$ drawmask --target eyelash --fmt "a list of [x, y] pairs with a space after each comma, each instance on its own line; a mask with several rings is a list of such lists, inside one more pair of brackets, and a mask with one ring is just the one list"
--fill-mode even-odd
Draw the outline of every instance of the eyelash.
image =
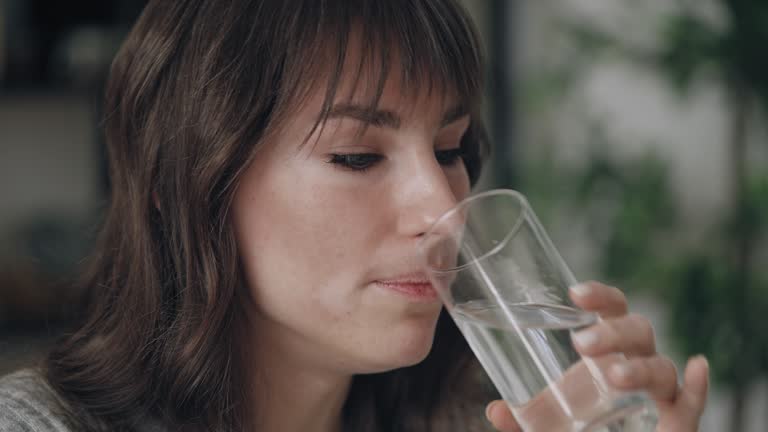
[[[357, 172], [364, 172], [368, 170], [385, 158], [381, 155], [372, 153], [351, 153], [349, 154], [331, 154], [328, 163], [333, 164], [345, 169]], [[435, 156], [439, 164], [443, 166], [449, 166], [454, 164], [465, 157], [466, 153], [463, 148], [455, 148], [455, 149], [435, 151]]]

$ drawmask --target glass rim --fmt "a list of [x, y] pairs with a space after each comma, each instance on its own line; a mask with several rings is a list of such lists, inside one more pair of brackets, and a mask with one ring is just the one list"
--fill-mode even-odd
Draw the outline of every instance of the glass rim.
[[[429, 272], [437, 274], [445, 274], [456, 273], [465, 269], [476, 263], [488, 258], [496, 253], [506, 245], [509, 240], [521, 227], [525, 219], [525, 214], [530, 205], [524, 195], [517, 191], [512, 189], [498, 188], [475, 194], [468, 196], [438, 218], [429, 228], [425, 233], [424, 236], [418, 244], [418, 248], [426, 262], [425, 266]], [[507, 196], [512, 197], [518, 201], [521, 205], [521, 210], [512, 226], [502, 240], [493, 248], [487, 252], [469, 262], [456, 267], [443, 270], [436, 269], [429, 265], [427, 257], [427, 252], [423, 245], [439, 225], [446, 220], [475, 202], [475, 201], [494, 196]]]

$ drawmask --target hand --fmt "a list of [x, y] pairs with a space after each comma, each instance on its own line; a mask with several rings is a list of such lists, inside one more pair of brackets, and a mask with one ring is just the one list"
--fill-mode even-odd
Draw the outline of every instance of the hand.
[[[627, 358], [618, 363], [613, 361], [606, 374], [610, 385], [618, 389], [627, 391], [640, 390], [647, 392], [657, 405], [659, 416], [657, 432], [696, 432], [705, 405], [708, 388], [708, 365], [706, 359], [700, 356], [689, 359], [685, 368], [682, 388], [678, 385], [676, 368], [670, 359], [657, 353], [653, 328], [648, 320], [640, 315], [629, 314], [626, 298], [620, 290], [595, 282], [575, 286], [570, 293], [575, 304], [585, 310], [596, 312], [601, 316], [602, 321], [573, 335], [576, 350], [586, 357], [595, 358], [614, 353], [623, 353]], [[522, 430], [515, 420], [504, 401], [498, 400], [487, 405], [486, 415], [491, 423], [501, 432], [517, 432]], [[576, 365], [564, 375], [564, 382], [579, 382], [579, 377], [588, 373], [587, 368]], [[549, 399], [548, 394], [534, 399]], [[547, 406], [546, 402], [536, 401], [541, 406]]]

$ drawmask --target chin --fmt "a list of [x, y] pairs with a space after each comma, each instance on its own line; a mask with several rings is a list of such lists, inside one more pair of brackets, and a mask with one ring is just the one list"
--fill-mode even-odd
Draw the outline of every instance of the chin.
[[429, 353], [431, 349], [431, 344], [426, 348], [419, 351], [411, 352], [401, 358], [401, 361], [399, 367], [406, 367], [413, 366], [420, 363], [425, 360]]
[[358, 371], [357, 373], [362, 373], [366, 374], [375, 373], [381, 373], [416, 365], [424, 361], [429, 353], [431, 346], [425, 349], [393, 352], [387, 352], [384, 356], [374, 359], [365, 370]]
[[375, 359], [375, 365], [370, 373], [382, 372], [415, 365], [423, 361], [429, 353], [432, 347], [434, 332], [434, 326], [427, 329], [422, 327], [418, 329], [411, 328], [406, 331], [399, 331], [393, 332], [386, 338], [380, 339], [388, 341], [376, 347], [372, 347]]

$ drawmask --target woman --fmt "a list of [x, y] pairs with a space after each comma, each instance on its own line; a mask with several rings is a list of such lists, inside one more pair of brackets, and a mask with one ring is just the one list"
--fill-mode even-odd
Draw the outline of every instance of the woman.
[[[5, 378], [1, 430], [57, 430], [194, 431], [383, 431], [480, 430], [471, 421], [488, 398], [477, 384], [478, 366], [415, 263], [415, 244], [437, 216], [469, 194], [485, 150], [479, 113], [482, 69], [477, 40], [466, 15], [454, 1], [208, 0], [150, 1], [115, 60], [108, 83], [105, 126], [110, 158], [112, 200], [86, 282], [91, 292], [86, 322], [52, 350], [42, 373], [27, 371]], [[582, 307], [602, 313], [607, 319], [591, 333], [598, 342], [578, 347], [585, 353], [620, 351], [631, 356], [626, 365], [636, 370], [613, 383], [621, 388], [647, 389], [661, 407], [661, 431], [695, 431], [706, 394], [706, 364], [693, 360], [680, 390], [672, 362], [656, 354], [648, 321], [627, 315], [625, 299], [618, 290], [591, 283], [573, 298]], [[499, 401], [488, 404], [488, 417], [499, 430], [518, 430], [507, 408]]]

